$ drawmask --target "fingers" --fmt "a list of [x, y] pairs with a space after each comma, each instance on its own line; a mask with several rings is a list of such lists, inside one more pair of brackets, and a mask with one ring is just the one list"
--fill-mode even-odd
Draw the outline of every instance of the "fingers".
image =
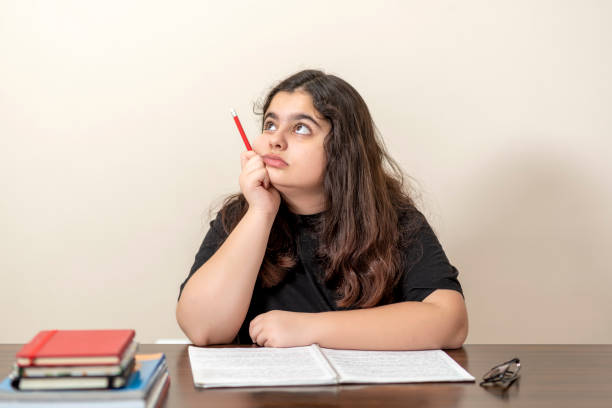
[[262, 183], [263, 187], [267, 190], [269, 189], [270, 185], [270, 180], [269, 175], [267, 171], [268, 170], [264, 168], [264, 173]]
[[266, 347], [266, 344], [268, 341], [264, 333], [260, 333], [256, 338], [254, 341], [254, 344], [256, 344], [259, 346]]
[[253, 151], [248, 151], [241, 154], [241, 160], [242, 172], [245, 174], [249, 174], [256, 170], [261, 169], [265, 169], [265, 166], [261, 157], [252, 152]]
[[263, 325], [259, 324], [260, 320], [259, 317], [260, 315], [251, 321], [251, 322], [249, 326], [249, 335], [251, 338], [253, 343], [258, 344], [259, 344], [257, 340], [260, 334], [263, 327]]
[[248, 180], [256, 181], [257, 185], [262, 185], [267, 191], [271, 184], [270, 177], [261, 157], [251, 151], [241, 153], [241, 163], [243, 175], [248, 176]]
[[253, 343], [258, 345], [261, 346], [265, 346], [265, 344], [267, 340], [265, 333], [262, 326], [258, 326], [257, 328], [252, 331], [252, 335], [250, 331], [250, 335]]
[[266, 168], [259, 168], [254, 170], [253, 170], [247, 174], [250, 180], [254, 182], [256, 186], [261, 185], [267, 190], [270, 185], [270, 179]]
[[265, 347], [271, 346], [271, 340], [269, 334], [269, 330], [266, 330], [266, 313], [262, 313], [254, 318], [251, 322], [249, 326], [249, 334], [254, 344]]
[[245, 166], [249, 160], [257, 155], [258, 154], [253, 151], [245, 151], [240, 154], [241, 165], [241, 169], [244, 169]]

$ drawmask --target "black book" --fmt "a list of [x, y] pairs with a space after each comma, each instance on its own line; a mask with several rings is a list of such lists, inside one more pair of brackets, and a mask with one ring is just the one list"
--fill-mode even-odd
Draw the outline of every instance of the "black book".
[[100, 389], [111, 389], [120, 388], [124, 386], [133, 371], [136, 361], [132, 358], [129, 363], [120, 374], [116, 375], [88, 376], [67, 376], [45, 377], [24, 377], [18, 375], [19, 370], [15, 370], [11, 384], [15, 389], [22, 390], [77, 390]]

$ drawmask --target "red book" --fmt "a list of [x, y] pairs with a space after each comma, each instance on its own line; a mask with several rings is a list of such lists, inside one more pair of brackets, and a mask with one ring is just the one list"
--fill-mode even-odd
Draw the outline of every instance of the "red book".
[[86, 364], [91, 365], [110, 365], [120, 363], [123, 353], [131, 343], [135, 335], [135, 330], [51, 330], [40, 332], [17, 353], [17, 365], [22, 366], [65, 366]]

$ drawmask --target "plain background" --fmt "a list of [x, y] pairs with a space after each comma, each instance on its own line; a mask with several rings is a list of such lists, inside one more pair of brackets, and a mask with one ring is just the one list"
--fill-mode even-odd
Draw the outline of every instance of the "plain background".
[[452, 263], [459, 269], [470, 317], [469, 343], [611, 343], [612, 337], [609, 254], [612, 249], [612, 45], [612, 3], [607, 1], [232, 1], [157, 2], [143, 1], [0, 1], [0, 342], [25, 342], [41, 329], [134, 328], [141, 343], [182, 336], [174, 315], [178, 289], [208, 228], [209, 214], [227, 193], [238, 191], [239, 155], [244, 148], [228, 110], [235, 107], [251, 140], [258, 134], [259, 118], [252, 108], [275, 83], [300, 69], [317, 68], [344, 78], [363, 95], [391, 154], [412, 178], [419, 205], [436, 231]]

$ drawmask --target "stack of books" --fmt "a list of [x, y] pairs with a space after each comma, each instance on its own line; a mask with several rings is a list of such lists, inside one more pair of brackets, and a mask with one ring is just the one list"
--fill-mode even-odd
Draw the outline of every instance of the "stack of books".
[[134, 340], [135, 334], [134, 330], [52, 330], [40, 332], [16, 354], [17, 359], [12, 376], [12, 384], [15, 389], [22, 390], [94, 389], [122, 388], [134, 369], [134, 358], [138, 345]]
[[50, 405], [57, 407], [97, 406], [112, 407], [155, 407], [162, 401], [169, 385], [169, 378], [165, 356], [161, 353], [149, 355], [136, 354], [139, 344], [134, 340], [135, 330], [53, 330], [40, 332], [18, 352], [12, 373], [0, 383], [0, 406], [36, 407]]

